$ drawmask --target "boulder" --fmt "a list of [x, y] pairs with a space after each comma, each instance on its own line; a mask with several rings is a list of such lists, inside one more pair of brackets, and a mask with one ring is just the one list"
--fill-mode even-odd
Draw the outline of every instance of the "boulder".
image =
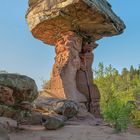
[[36, 101], [35, 99], [35, 103], [36, 109], [37, 110], [43, 113], [47, 113], [54, 112], [58, 114], [62, 115], [68, 118], [72, 118], [72, 117], [76, 116], [79, 110], [77, 103], [74, 102], [74, 101], [62, 99], [54, 98], [38, 97]]
[[13, 104], [19, 103], [23, 101], [27, 101], [31, 102], [38, 96], [37, 87], [34, 80], [29, 77], [25, 76], [26, 75], [10, 74], [0, 74], [0, 98], [1, 96], [0, 101], [1, 101], [5, 103], [5, 100], [3, 99], [1, 99], [3, 95], [4, 96], [6, 100], [6, 98], [10, 99]]
[[35, 98], [38, 96], [37, 87], [34, 80], [26, 76], [17, 74], [11, 74], [8, 73], [4, 74], [0, 74], [0, 115], [4, 117], [8, 117], [16, 119], [18, 119], [20, 115], [21, 119], [26, 113], [27, 116], [27, 112], [30, 111], [31, 111], [32, 105], [31, 105]]
[[77, 104], [73, 101], [61, 99], [55, 98], [50, 98], [43, 96], [39, 96], [34, 102], [34, 108], [32, 108], [32, 112], [31, 112], [30, 116], [26, 117], [20, 124], [27, 125], [38, 125], [43, 124], [46, 129], [53, 130], [57, 129], [63, 126], [65, 122], [66, 121], [71, 118], [77, 115], [79, 108]]
[[55, 130], [63, 126], [64, 126], [65, 122], [67, 119], [67, 118], [61, 115], [56, 114], [52, 114], [48, 115], [48, 113], [45, 117], [45, 114], [42, 119], [42, 122], [44, 126], [47, 130]]

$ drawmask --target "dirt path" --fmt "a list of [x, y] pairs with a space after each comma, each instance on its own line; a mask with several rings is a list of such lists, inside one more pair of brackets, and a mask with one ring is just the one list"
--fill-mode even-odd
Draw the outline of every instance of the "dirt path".
[[101, 124], [103, 125], [95, 126], [95, 120], [88, 118], [87, 118], [83, 120], [83, 118], [77, 119], [72, 119], [68, 121], [64, 127], [53, 131], [45, 130], [43, 126], [40, 125], [36, 126], [27, 126], [29, 125], [19, 126], [23, 129], [21, 130], [15, 130], [16, 125], [17, 126], [15, 121], [10, 119], [1, 117], [0, 119], [0, 123], [6, 126], [7, 122], [9, 122], [10, 126], [12, 132], [9, 133], [10, 139], [11, 140], [140, 140], [140, 129], [135, 128], [134, 126], [130, 126], [128, 131], [127, 133], [119, 134], [114, 133], [114, 129], [104, 125], [106, 124], [104, 123]]
[[10, 133], [10, 136], [11, 140], [140, 140], [140, 135], [138, 135], [130, 134], [129, 132], [122, 134], [115, 134], [112, 128], [105, 126], [94, 126], [82, 124], [78, 125], [67, 125], [64, 127], [58, 130], [53, 131], [43, 130], [45, 129], [41, 126], [25, 126], [26, 130], [21, 131], [17, 132]]

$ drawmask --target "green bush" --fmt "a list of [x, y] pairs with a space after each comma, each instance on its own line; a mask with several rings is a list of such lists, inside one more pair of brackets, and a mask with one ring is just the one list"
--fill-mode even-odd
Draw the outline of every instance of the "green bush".
[[[130, 69], [131, 70], [124, 68], [120, 74], [115, 68], [113, 68], [110, 64], [108, 67], [104, 67], [103, 63], [100, 63], [97, 70], [94, 71], [94, 81], [95, 83], [98, 87], [100, 91], [101, 95], [101, 99], [100, 103], [101, 107], [101, 112], [105, 120], [110, 123], [115, 127], [118, 132], [126, 130], [130, 122], [135, 124], [138, 127], [140, 127], [140, 111], [139, 111], [137, 106], [136, 105], [137, 102], [140, 102], [140, 66], [138, 69], [134, 69], [132, 65]], [[129, 101], [133, 101], [133, 103], [129, 103]]]
[[125, 104], [117, 99], [118, 98], [113, 99], [110, 99], [110, 102], [109, 100], [103, 111], [103, 115], [105, 120], [110, 123], [113, 124], [113, 125], [115, 128], [117, 132], [121, 132], [127, 130], [130, 120], [129, 119], [130, 116], [133, 108], [133, 106], [128, 104]]

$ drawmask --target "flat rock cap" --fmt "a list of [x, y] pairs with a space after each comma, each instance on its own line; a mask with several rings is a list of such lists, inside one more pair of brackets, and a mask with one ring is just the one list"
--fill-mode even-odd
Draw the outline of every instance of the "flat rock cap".
[[111, 36], [121, 34], [125, 28], [125, 25], [121, 19], [112, 11], [111, 6], [107, 1], [108, 0], [29, 0], [29, 8], [27, 12], [26, 17], [30, 30], [35, 38], [41, 40], [47, 44], [54, 45], [61, 34], [62, 33], [69, 31], [74, 31], [78, 33], [82, 36], [89, 36], [93, 38], [95, 40], [101, 39], [103, 37]]

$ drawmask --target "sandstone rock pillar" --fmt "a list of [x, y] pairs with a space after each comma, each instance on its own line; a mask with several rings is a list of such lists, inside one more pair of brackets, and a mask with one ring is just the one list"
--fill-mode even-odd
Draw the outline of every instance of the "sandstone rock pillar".
[[99, 91], [97, 87], [93, 82], [93, 78], [92, 65], [94, 57], [93, 50], [95, 47], [96, 49], [97, 44], [93, 42], [89, 43], [84, 41], [84, 39], [75, 33], [71, 31], [61, 34], [61, 36], [57, 41], [55, 49], [56, 55], [55, 59], [55, 63], [53, 67], [53, 71], [52, 72], [50, 86], [51, 84], [51, 93], [60, 98], [65, 98], [73, 100], [79, 103], [80, 102], [85, 103], [89, 112], [93, 113], [94, 115], [98, 117], [100, 112], [99, 105], [100, 95]]
[[100, 98], [100, 93], [97, 87], [93, 82], [93, 78], [92, 65], [94, 58], [93, 49], [97, 47], [97, 44], [93, 42], [83, 42], [83, 44], [82, 49], [80, 53], [80, 57], [81, 63], [80, 68], [77, 72], [76, 77], [77, 87], [79, 91], [85, 95], [88, 101], [86, 105], [89, 112], [93, 113], [96, 116], [94, 117], [99, 117], [100, 115], [100, 108], [99, 104]]
[[71, 31], [61, 34], [61, 36], [57, 41], [55, 49], [56, 55], [55, 59], [55, 63], [53, 67], [53, 70], [51, 76], [51, 93], [60, 98], [65, 98], [73, 100], [77, 102], [86, 102], [86, 97], [77, 90], [76, 83], [76, 74], [78, 69], [80, 69], [80, 60], [79, 53], [81, 52], [82, 44], [82, 38], [75, 33]]

